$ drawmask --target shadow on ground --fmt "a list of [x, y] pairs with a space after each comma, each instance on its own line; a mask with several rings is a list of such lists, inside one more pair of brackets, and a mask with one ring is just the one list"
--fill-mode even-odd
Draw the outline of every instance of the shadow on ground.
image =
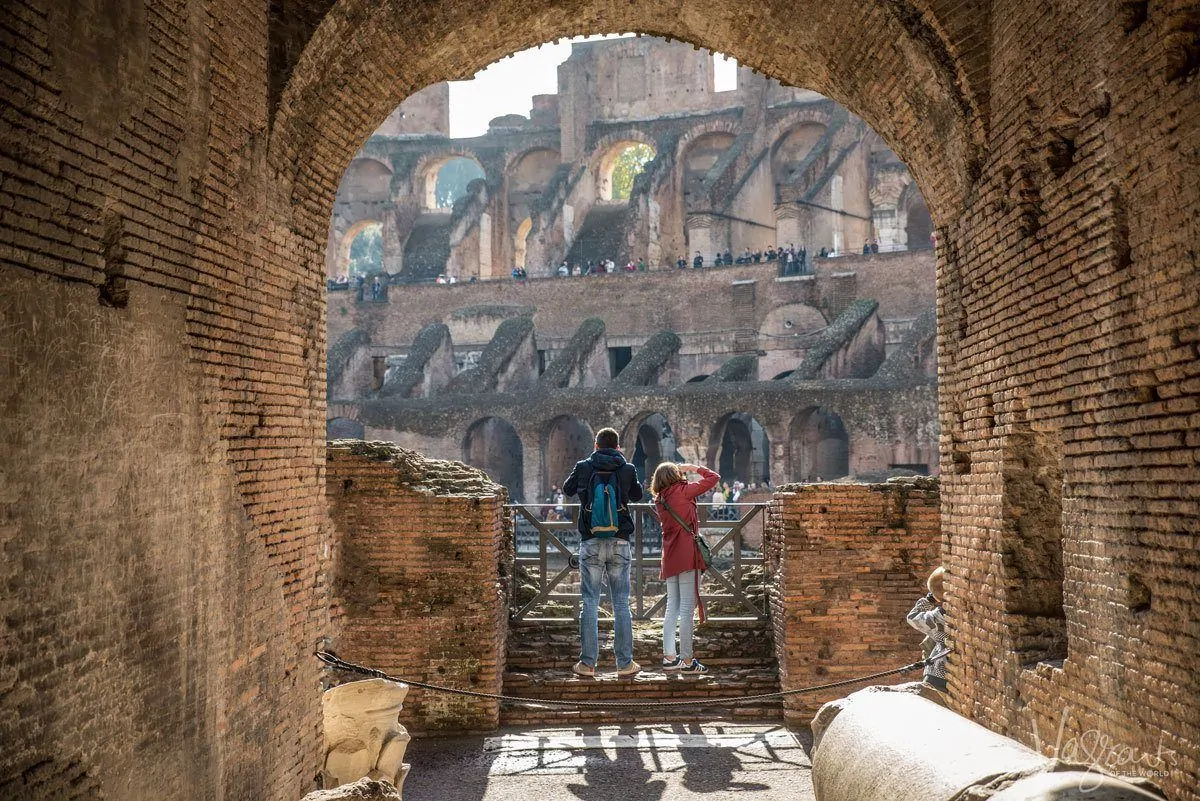
[[406, 759], [413, 767], [404, 787], [405, 801], [677, 801], [704, 798], [726, 798], [753, 792], [754, 801], [808, 801], [812, 796], [809, 753], [812, 741], [808, 730], [787, 730], [780, 724], [689, 723], [683, 724], [594, 726], [504, 730], [488, 736], [415, 739], [410, 745]]

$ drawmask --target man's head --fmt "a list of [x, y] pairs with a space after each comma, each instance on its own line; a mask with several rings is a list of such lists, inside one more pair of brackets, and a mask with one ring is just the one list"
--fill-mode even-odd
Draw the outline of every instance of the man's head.
[[619, 448], [619, 436], [617, 431], [612, 428], [603, 428], [597, 433], [595, 443], [597, 449], [615, 449]]

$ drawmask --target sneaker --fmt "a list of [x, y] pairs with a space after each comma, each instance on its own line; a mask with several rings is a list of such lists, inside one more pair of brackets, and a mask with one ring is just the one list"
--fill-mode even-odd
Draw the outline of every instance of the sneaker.
[[575, 664], [572, 669], [572, 672], [580, 676], [589, 677], [595, 677], [595, 668], [580, 661]]
[[682, 666], [682, 659], [677, 656], [672, 659], [663, 658], [661, 665], [663, 671], [673, 671], [680, 670]]
[[641, 671], [641, 666], [635, 661], [631, 661], [629, 664], [618, 669], [617, 675], [622, 676], [630, 676], [635, 675]]
[[704, 673], [709, 669], [701, 663], [697, 659], [693, 658], [690, 663], [684, 665], [679, 669], [683, 673], [691, 673], [689, 674]]

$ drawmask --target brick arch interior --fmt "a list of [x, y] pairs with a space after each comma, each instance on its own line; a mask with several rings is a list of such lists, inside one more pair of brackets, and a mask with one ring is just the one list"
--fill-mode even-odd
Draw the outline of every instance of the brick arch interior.
[[764, 426], [750, 414], [743, 412], [733, 412], [720, 418], [711, 429], [706, 454], [706, 464], [721, 474], [723, 483], [731, 484], [737, 480], [747, 485], [761, 485], [772, 481], [770, 460], [771, 450], [770, 441]]
[[524, 500], [524, 449], [516, 428], [508, 421], [499, 417], [486, 417], [472, 424], [463, 439], [462, 458], [466, 463], [483, 470], [497, 483], [508, 488], [512, 501]]
[[[840, 100], [879, 132], [919, 181], [938, 229], [943, 503], [957, 659], [951, 666], [951, 703], [982, 721], [1030, 740], [1030, 718], [1052, 732], [1067, 698], [1073, 713], [1068, 736], [1095, 729], [1146, 755], [1163, 745], [1181, 758], [1162, 782], [1170, 797], [1184, 797], [1200, 783], [1193, 660], [1179, 622], [1195, 620], [1194, 521], [1194, 323], [1200, 304], [1191, 260], [1200, 205], [1187, 137], [1200, 113], [1185, 4], [1042, 2], [1035, 0], [874, 0], [852, 3], [766, 1], [749, 6], [711, 0], [450, 3], [304, 0], [286, 3], [162, 3], [73, 4], [18, 0], [0, 8], [1, 23], [24, 62], [4, 61], [5, 126], [21, 132], [3, 184], [5, 345], [31, 364], [6, 400], [11, 528], [0, 578], [20, 615], [7, 616], [3, 668], [18, 686], [0, 703], [23, 716], [0, 779], [45, 797], [70, 782], [91, 796], [297, 799], [310, 789], [321, 748], [318, 670], [310, 654], [337, 627], [329, 612], [331, 534], [323, 494], [324, 358], [322, 258], [338, 178], [371, 131], [403, 97], [437, 80], [464, 78], [503, 54], [559, 36], [625, 29], [667, 34], [728, 52], [747, 65]], [[1000, 553], [973, 544], [1009, 534], [997, 488], [1023, 487], [1038, 464], [1062, 471], [1062, 531], [1070, 578], [1064, 603], [1071, 657], [1063, 664], [1021, 668], [994, 582]], [[1058, 433], [1046, 450], [1020, 428]], [[50, 685], [41, 705], [17, 701]]]
[[562, 416], [550, 421], [543, 436], [542, 450], [543, 468], [543, 485], [540, 489], [542, 497], [548, 497], [553, 486], [560, 486], [576, 462], [586, 457], [592, 452], [594, 444], [594, 433], [586, 421], [576, 417]]
[[792, 450], [792, 480], [799, 481], [831, 480], [848, 475], [850, 471], [850, 438], [842, 418], [837, 412], [824, 407], [811, 407], [800, 412], [793, 420], [791, 427], [790, 446]]
[[349, 264], [352, 247], [356, 238], [361, 234], [374, 227], [382, 227], [382, 222], [377, 219], [372, 218], [357, 220], [347, 228], [339, 240], [333, 275], [341, 275], [349, 272]]
[[629, 423], [621, 435], [622, 451], [637, 470], [639, 477], [647, 487], [654, 471], [660, 462], [677, 460], [678, 441], [666, 415], [660, 412], [654, 412], [639, 416]]
[[616, 201], [613, 196], [613, 175], [619, 158], [628, 150], [633, 147], [642, 146], [649, 147], [657, 154], [656, 146], [645, 137], [638, 137], [621, 138], [616, 141], [606, 143], [601, 147], [596, 149], [592, 162], [596, 171], [596, 181], [598, 200], [605, 202]]

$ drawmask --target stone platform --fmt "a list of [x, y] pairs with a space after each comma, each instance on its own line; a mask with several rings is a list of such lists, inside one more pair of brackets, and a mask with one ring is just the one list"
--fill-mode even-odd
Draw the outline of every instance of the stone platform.
[[[661, 629], [659, 622], [634, 624], [634, 657], [644, 668], [636, 677], [617, 677], [611, 649], [611, 624], [601, 620], [601, 652], [596, 678], [578, 677], [570, 671], [578, 656], [577, 624], [573, 621], [512, 624], [510, 629], [504, 687], [505, 695], [552, 700], [695, 701], [778, 692], [779, 686], [778, 670], [766, 622], [753, 620], [707, 621], [696, 634], [696, 654], [711, 670], [699, 676], [660, 671]], [[500, 719], [504, 726], [579, 723], [738, 721], [774, 721], [782, 718], [782, 702], [777, 697], [743, 705], [719, 704], [703, 706], [639, 707], [595, 709], [504, 703]]]

